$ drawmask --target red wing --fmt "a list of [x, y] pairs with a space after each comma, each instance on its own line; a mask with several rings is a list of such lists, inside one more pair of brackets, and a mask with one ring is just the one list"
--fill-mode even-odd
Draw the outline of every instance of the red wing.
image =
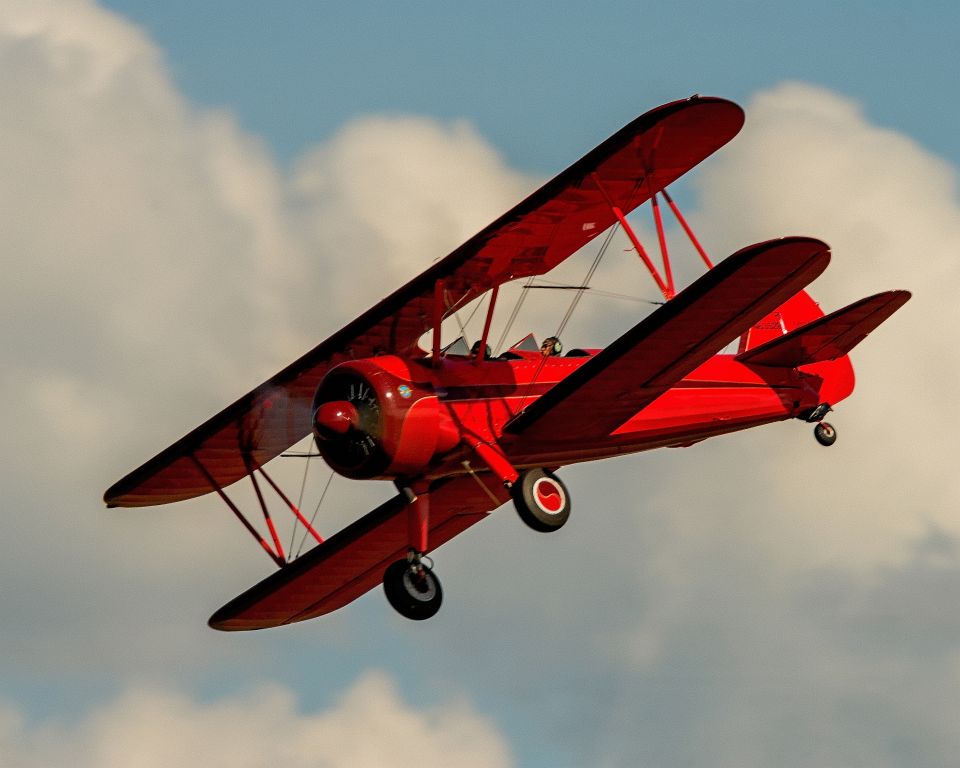
[[527, 450], [531, 445], [556, 440], [561, 434], [565, 441], [606, 436], [819, 275], [829, 263], [830, 253], [827, 244], [811, 238], [792, 237], [749, 246], [724, 260], [545, 394], [509, 424], [506, 431], [517, 439], [503, 443], [508, 454]]
[[[381, 583], [386, 566], [406, 556], [409, 544], [406, 502], [399, 496], [390, 500], [312, 550], [254, 586], [218, 610], [209, 620], [211, 628], [228, 631], [262, 629], [311, 619], [340, 608]], [[505, 490], [487, 473], [483, 476], [490, 493], [485, 492], [471, 476], [462, 476], [439, 484], [430, 493], [430, 546], [436, 548], [483, 518], [508, 498]], [[500, 500], [495, 503], [490, 495]]]
[[738, 361], [754, 365], [785, 367], [793, 367], [835, 359], [847, 354], [871, 332], [908, 301], [911, 296], [910, 292], [901, 290], [881, 293], [861, 300], [737, 356]]
[[739, 106], [722, 99], [696, 97], [658, 107], [633, 121], [443, 259], [253, 391], [243, 397], [111, 487], [104, 496], [108, 506], [141, 506], [185, 500], [231, 484], [310, 434], [310, 406], [314, 392], [327, 369], [341, 361], [384, 353], [415, 354], [417, 341], [432, 325], [435, 283], [443, 279], [447, 315], [502, 282], [530, 275], [546, 273], [614, 223], [614, 214], [590, 175], [596, 174], [614, 204], [626, 214], [728, 142], [742, 127], [743, 113]]

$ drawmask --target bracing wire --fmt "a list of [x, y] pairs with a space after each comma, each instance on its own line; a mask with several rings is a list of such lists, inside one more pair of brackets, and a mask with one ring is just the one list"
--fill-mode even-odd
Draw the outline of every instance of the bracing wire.
[[[318, 502], [310, 519], [310, 525], [313, 526], [317, 515], [330, 487], [330, 486], [335, 473], [332, 469], [327, 480]], [[296, 555], [297, 559], [301, 554], [307, 538], [308, 531], [304, 530]]]
[[531, 275], [524, 285], [520, 296], [512, 311], [507, 323], [495, 347], [493, 354], [496, 355], [500, 353], [503, 344], [517, 317], [528, 292], [526, 289], [530, 287], [533, 283], [535, 276]]
[[[586, 275], [574, 297], [554, 335], [560, 337], [575, 309], [587, 288], [607, 249], [619, 225], [614, 224], [610, 229], [604, 239]], [[518, 410], [522, 411], [531, 390], [543, 369], [548, 358], [542, 355], [526, 392]]]
[[535, 289], [552, 290], [590, 291], [589, 296], [604, 298], [612, 298], [641, 303], [656, 305], [662, 305], [663, 301], [657, 301], [637, 296], [609, 291], [594, 288], [589, 286], [585, 287], [576, 285], [571, 285], [550, 280], [541, 277], [536, 279], [537, 284], [527, 286], [523, 286], [523, 290], [531, 290]]
[[580, 286], [581, 290], [575, 294], [567, 311], [554, 335], [559, 337], [565, 328], [590, 282], [619, 226], [616, 222], [608, 232], [592, 264]]
[[465, 342], [468, 341], [466, 326], [470, 324], [480, 307], [483, 305], [484, 301], [482, 299], [476, 303], [476, 304], [465, 322], [462, 322], [458, 312], [453, 313], [455, 319], [460, 329], [461, 336], [463, 337]]
[[[313, 455], [308, 451], [306, 457], [306, 461], [297, 503], [297, 509], [302, 508], [302, 505], [311, 457]], [[299, 522], [297, 518], [294, 518], [293, 526], [291, 532], [291, 537], [288, 552], [292, 552]]]
[[467, 319], [463, 325], [468, 326], [475, 316], [480, 308], [484, 304], [484, 300], [489, 301], [489, 291], [484, 298], [477, 302]]

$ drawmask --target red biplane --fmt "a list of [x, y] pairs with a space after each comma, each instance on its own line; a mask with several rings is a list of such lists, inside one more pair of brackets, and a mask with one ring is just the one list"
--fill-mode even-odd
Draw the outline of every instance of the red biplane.
[[[447, 256], [293, 363], [115, 484], [104, 495], [108, 507], [168, 504], [216, 491], [280, 569], [218, 610], [208, 623], [219, 630], [251, 630], [307, 620], [340, 608], [382, 582], [390, 604], [408, 619], [426, 619], [438, 610], [443, 592], [427, 554], [512, 499], [523, 521], [538, 531], [553, 531], [565, 524], [571, 509], [569, 492], [554, 472], [564, 465], [667, 446], [686, 446], [717, 435], [794, 417], [814, 424], [817, 441], [830, 446], [837, 434], [822, 418], [854, 389], [848, 352], [911, 297], [905, 290], [880, 293], [825, 315], [803, 289], [827, 267], [831, 253], [825, 243], [808, 237], [789, 237], [749, 246], [713, 266], [665, 187], [731, 140], [743, 125], [743, 110], [728, 100], [697, 96], [658, 107], [631, 122]], [[577, 349], [562, 355], [553, 337], [540, 349], [530, 337], [494, 358], [488, 351], [488, 337], [501, 285], [546, 273], [616, 224], [622, 228], [665, 297], [663, 304], [604, 349]], [[348, 478], [392, 480], [399, 494], [325, 541], [263, 466], [311, 433], [320, 455], [335, 472]], [[661, 214], [662, 197], [708, 268], [684, 290], [675, 292]], [[259, 476], [319, 544], [288, 563]], [[440, 344], [443, 320], [490, 291], [481, 338], [474, 347]], [[625, 215], [650, 200], [663, 263], [658, 269], [634, 232]], [[224, 490], [245, 476], [250, 478], [272, 541], [259, 533]], [[720, 353], [739, 338], [736, 353]]]

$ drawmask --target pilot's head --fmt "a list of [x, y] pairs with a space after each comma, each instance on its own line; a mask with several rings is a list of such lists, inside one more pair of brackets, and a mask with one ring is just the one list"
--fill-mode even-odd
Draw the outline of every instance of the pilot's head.
[[[481, 348], [481, 341], [477, 340], [473, 345], [471, 349], [471, 357], [477, 358]], [[484, 344], [484, 350], [483, 359], [490, 359], [492, 355], [492, 351], [489, 344]]]
[[543, 341], [540, 347], [541, 353], [544, 357], [558, 355], [562, 352], [562, 344], [558, 337], [550, 336]]

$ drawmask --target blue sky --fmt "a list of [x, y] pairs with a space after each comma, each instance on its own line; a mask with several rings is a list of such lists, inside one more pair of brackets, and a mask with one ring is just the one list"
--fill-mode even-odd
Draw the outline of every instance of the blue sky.
[[[229, 107], [249, 130], [265, 138], [278, 157], [288, 160], [360, 113], [413, 113], [448, 119], [466, 117], [515, 164], [544, 174], [556, 169], [589, 142], [609, 134], [609, 125], [624, 123], [649, 103], [660, 103], [700, 91], [742, 101], [755, 91], [789, 79], [825, 85], [862, 101], [872, 119], [916, 138], [935, 152], [957, 158], [956, 103], [950, 96], [956, 55], [951, 34], [957, 12], [952, 3], [932, 2], [910, 7], [894, 2], [724, 3], [605, 2], [589, 6], [548, 2], [361, 4], [288, 2], [266, 5], [218, 0], [197, 4], [178, 0], [162, 3], [111, 0], [105, 5], [142, 24], [167, 55], [174, 78], [189, 97], [203, 104]], [[549, 142], [541, 134], [548, 124], [552, 130]]]
[[[0, 763], [29, 766], [266, 765], [380, 766], [413, 759], [456, 766], [942, 766], [956, 755], [960, 681], [960, 524], [954, 454], [958, 249], [960, 241], [958, 110], [952, 95], [957, 9], [942, 2], [912, 8], [886, 3], [614, 3], [362, 4], [4, 0], [0, 17], [0, 203], [5, 211], [0, 388], [7, 407], [0, 480], [7, 493], [6, 535], [1, 542]], [[438, 617], [417, 626], [396, 616], [376, 591], [330, 617], [274, 632], [226, 635], [205, 628], [209, 613], [270, 571], [268, 562], [215, 500], [137, 511], [103, 510], [99, 497], [107, 486], [456, 246], [532, 189], [644, 110], [696, 92], [733, 98], [748, 110], [745, 132], [675, 189], [695, 227], [714, 255], [772, 236], [807, 233], [832, 243], [835, 259], [813, 292], [828, 310], [886, 288], [911, 288], [915, 299], [853, 354], [859, 388], [835, 415], [840, 439], [828, 452], [815, 444], [806, 425], [782, 424], [697, 445], [563, 470], [574, 499], [574, 518], [557, 536], [536, 536], [507, 507], [436, 553], [447, 599]], [[334, 481], [321, 528], [329, 534], [390, 495], [389, 487]], [[583, 302], [577, 339], [600, 341], [635, 323], [636, 304]], [[616, 291], [649, 295], [638, 265], [621, 259], [597, 278]], [[529, 328], [551, 323], [550, 306], [534, 308]], [[298, 484], [299, 466], [276, 471]]]

